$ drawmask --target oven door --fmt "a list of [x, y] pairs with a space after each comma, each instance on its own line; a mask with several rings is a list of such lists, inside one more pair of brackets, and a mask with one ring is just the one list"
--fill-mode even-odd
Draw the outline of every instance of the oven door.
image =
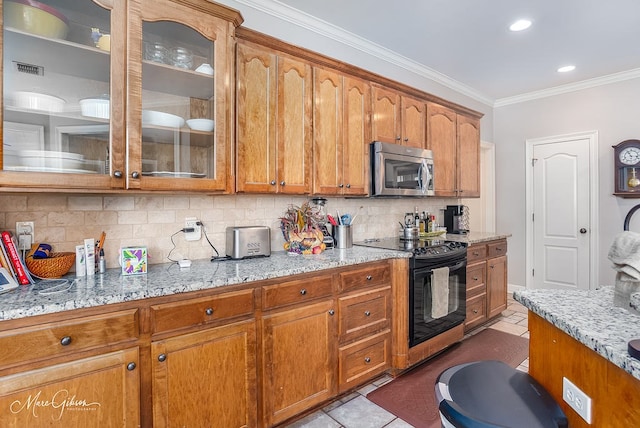
[[434, 261], [426, 259], [413, 259], [409, 282], [409, 347], [414, 346], [438, 335], [464, 322], [466, 315], [466, 255], [454, 259]]

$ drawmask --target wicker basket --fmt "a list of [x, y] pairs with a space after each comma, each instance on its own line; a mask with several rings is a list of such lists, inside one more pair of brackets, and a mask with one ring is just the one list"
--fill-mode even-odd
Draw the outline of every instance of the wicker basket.
[[75, 253], [69, 252], [60, 252], [56, 253], [51, 253], [48, 258], [38, 259], [33, 258], [32, 254], [27, 255], [25, 260], [28, 270], [34, 275], [40, 278], [59, 278], [67, 273], [75, 263]]

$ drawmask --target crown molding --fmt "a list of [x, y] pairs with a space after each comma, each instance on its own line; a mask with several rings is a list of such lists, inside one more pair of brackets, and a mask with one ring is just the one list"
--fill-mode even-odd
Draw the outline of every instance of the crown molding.
[[513, 104], [544, 98], [591, 88], [610, 84], [632, 79], [640, 78], [640, 68], [612, 74], [564, 85], [562, 85], [538, 91], [531, 92], [515, 96], [497, 99], [492, 107], [496, 108]]
[[489, 106], [493, 106], [495, 100], [484, 95], [472, 88], [439, 72], [350, 32], [311, 15], [274, 0], [233, 0], [239, 3], [322, 36], [360, 51], [419, 76], [424, 77], [466, 96]]

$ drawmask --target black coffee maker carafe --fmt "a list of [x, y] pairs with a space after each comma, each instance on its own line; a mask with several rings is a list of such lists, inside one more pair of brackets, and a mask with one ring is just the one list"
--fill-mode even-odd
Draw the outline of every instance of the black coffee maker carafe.
[[469, 232], [468, 207], [463, 205], [448, 205], [444, 212], [444, 224], [447, 230], [447, 233], [458, 234], [465, 234]]

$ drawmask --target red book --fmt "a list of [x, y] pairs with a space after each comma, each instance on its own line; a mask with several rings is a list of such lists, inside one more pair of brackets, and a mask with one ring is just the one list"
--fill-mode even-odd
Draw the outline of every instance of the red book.
[[17, 278], [19, 284], [24, 285], [30, 284], [30, 281], [26, 273], [21, 261], [16, 247], [10, 233], [4, 230], [1, 235], [3, 243], [6, 249], [8, 256], [16, 274]]

